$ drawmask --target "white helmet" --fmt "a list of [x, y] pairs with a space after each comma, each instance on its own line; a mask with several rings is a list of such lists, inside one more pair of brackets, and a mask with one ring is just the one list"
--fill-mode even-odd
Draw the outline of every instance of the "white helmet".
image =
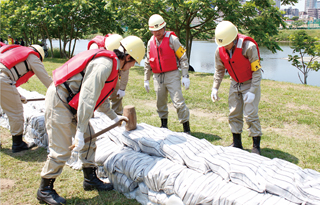
[[166, 23], [162, 17], [158, 14], [155, 14], [150, 17], [148, 23], [150, 32], [151, 31], [156, 31], [161, 29], [166, 26]]
[[96, 49], [100, 48], [99, 47], [98, 44], [94, 43], [92, 43], [89, 48], [89, 50]]
[[38, 52], [41, 56], [41, 61], [43, 61], [45, 56], [44, 53], [44, 52], [43, 48], [39, 45], [34, 44], [29, 47], [32, 47], [38, 51]]
[[120, 47], [120, 41], [124, 39], [123, 38], [121, 35], [117, 34], [112, 34], [107, 37], [106, 36], [105, 42], [105, 46], [106, 50], [114, 51], [112, 50], [117, 49]]
[[215, 42], [216, 42], [218, 46], [225, 46], [229, 44], [233, 41], [234, 41], [237, 36], [238, 32], [236, 26], [229, 21], [221, 21], [217, 26], [215, 30]]
[[125, 49], [128, 54], [129, 54], [139, 65], [145, 54], [145, 47], [143, 42], [139, 37], [135, 36], [129, 36], [120, 41], [120, 43]]

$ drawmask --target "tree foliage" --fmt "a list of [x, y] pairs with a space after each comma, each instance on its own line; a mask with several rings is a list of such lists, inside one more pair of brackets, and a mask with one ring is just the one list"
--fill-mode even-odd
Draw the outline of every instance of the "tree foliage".
[[289, 37], [292, 43], [292, 46], [289, 46], [293, 49], [293, 53], [297, 53], [300, 55], [288, 55], [290, 63], [292, 61], [292, 65], [296, 67], [303, 75], [303, 79], [302, 80], [298, 71], [298, 74], [299, 78], [302, 84], [307, 84], [307, 80], [308, 74], [310, 70], [318, 71], [320, 68], [319, 59], [320, 61], [320, 44], [316, 41], [319, 40], [315, 37], [312, 37], [308, 35], [305, 31], [297, 31]]
[[38, 43], [40, 39], [48, 38], [51, 45], [51, 54], [52, 52], [52, 39], [54, 38], [59, 40], [60, 50], [61, 55], [69, 58], [73, 56], [74, 51], [77, 40], [82, 38], [86, 35], [90, 34], [92, 30], [98, 30], [105, 34], [113, 31], [122, 32], [122, 31], [117, 22], [114, 21], [110, 11], [105, 9], [106, 2], [103, 0], [78, 0], [74, 1], [66, 0], [45, 0], [41, 1], [35, 0], [23, 0], [15, 1], [10, 0], [2, 2], [1, 9], [4, 14], [1, 24], [4, 20], [2, 27], [7, 33], [11, 33], [17, 36], [23, 36], [27, 45], [30, 44]]
[[[49, 38], [52, 49], [52, 39], [58, 39], [60, 44], [61, 53], [63, 56], [72, 57], [74, 50], [76, 41], [91, 33], [94, 30], [99, 31], [105, 34], [115, 32], [122, 34], [124, 29], [130, 34], [136, 35], [142, 37], [145, 42], [152, 36], [148, 29], [148, 20], [151, 15], [157, 13], [163, 16], [167, 24], [167, 30], [174, 31], [186, 47], [189, 60], [192, 46], [192, 41], [196, 39], [204, 40], [213, 39], [216, 25], [223, 20], [229, 20], [237, 26], [240, 32], [244, 33], [254, 38], [260, 46], [264, 46], [273, 52], [281, 49], [271, 36], [278, 34], [278, 28], [280, 25], [285, 26], [281, 13], [274, 5], [274, 0], [255, 0], [247, 1], [242, 5], [239, 0], [128, 0], [44, 0], [40, 1], [36, 0], [3, 0], [1, 4], [1, 28], [6, 34], [10, 33], [16, 35], [23, 36], [27, 43], [37, 43], [38, 39]], [[282, 4], [290, 4], [297, 3], [298, 0], [281, 0]]]
[[[274, 1], [268, 0], [254, 0], [248, 1], [242, 5], [239, 0], [149, 0], [109, 0], [108, 7], [122, 24], [128, 27], [129, 32], [142, 37], [146, 42], [152, 35], [148, 29], [148, 19], [153, 14], [160, 14], [165, 20], [167, 24], [167, 30], [171, 30], [175, 32], [181, 41], [186, 47], [189, 60], [192, 46], [192, 41], [196, 39], [206, 40], [214, 38], [214, 30], [217, 24], [222, 20], [228, 20], [232, 22], [239, 28], [240, 32], [246, 32], [257, 41], [259, 45], [265, 46], [273, 52], [281, 49], [275, 41], [271, 37], [277, 34], [279, 25], [285, 26], [281, 13], [274, 5]], [[290, 4], [297, 3], [297, 0], [283, 0], [281, 4]]]

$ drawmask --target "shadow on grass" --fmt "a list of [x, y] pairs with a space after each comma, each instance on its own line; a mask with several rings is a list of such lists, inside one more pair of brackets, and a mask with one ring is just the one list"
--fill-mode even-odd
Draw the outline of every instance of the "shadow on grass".
[[1, 153], [12, 157], [18, 160], [29, 162], [42, 162], [46, 161], [47, 157], [47, 150], [46, 148], [38, 147], [32, 148], [31, 150], [27, 150], [15, 153], [12, 153], [12, 149], [4, 148], [2, 146], [1, 151]]
[[202, 77], [213, 76], [213, 74], [211, 73], [203, 73], [191, 72], [195, 75], [193, 76]]
[[210, 134], [199, 132], [191, 132], [191, 135], [199, 139], [205, 139], [210, 142], [217, 141], [217, 140], [221, 140], [222, 138], [220, 136], [216, 135]]
[[137, 205], [141, 204], [139, 203], [134, 199], [129, 199], [127, 198], [122, 194], [114, 190], [112, 191], [99, 191], [99, 195], [96, 196], [92, 198], [84, 199], [80, 197], [72, 197], [71, 199], [67, 199], [67, 204], [87, 205], [95, 204], [114, 205]]
[[[288, 161], [295, 164], [298, 164], [299, 160], [299, 159], [292, 155], [282, 151], [268, 148], [262, 148], [261, 150], [261, 154], [262, 156], [270, 158], [270, 159], [277, 158]], [[245, 149], [246, 151], [251, 152], [251, 149]]]

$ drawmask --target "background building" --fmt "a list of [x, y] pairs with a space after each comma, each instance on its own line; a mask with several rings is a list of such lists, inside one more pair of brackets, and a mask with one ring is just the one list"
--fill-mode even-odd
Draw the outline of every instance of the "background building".
[[275, 0], [276, 5], [274, 5], [280, 9], [281, 5], [281, 0]]
[[315, 9], [317, 4], [317, 0], [305, 0], [305, 11], [308, 11], [310, 9]]

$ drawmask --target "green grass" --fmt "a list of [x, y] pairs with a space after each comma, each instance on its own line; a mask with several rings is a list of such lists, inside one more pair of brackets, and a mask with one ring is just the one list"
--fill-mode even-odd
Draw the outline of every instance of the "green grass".
[[[278, 35], [274, 36], [273, 39], [275, 39], [277, 41], [285, 41], [289, 42], [290, 40], [289, 41], [289, 36], [293, 34], [298, 31], [300, 30], [294, 29], [285, 29], [283, 30], [279, 30], [279, 31]], [[307, 29], [303, 30], [306, 31], [308, 35], [314, 38], [315, 37], [319, 38], [320, 33], [320, 29]]]
[[[309, 168], [320, 172], [320, 121], [320, 87], [266, 80], [262, 80], [261, 86], [262, 90], [259, 112], [263, 135], [261, 141], [262, 155], [271, 158], [280, 158], [293, 163], [303, 168]], [[190, 118], [191, 134], [200, 139], [204, 138], [216, 145], [227, 146], [232, 143], [232, 137], [228, 123], [228, 100], [229, 80], [227, 76], [223, 81], [219, 90], [220, 101], [215, 103], [210, 100], [211, 89], [213, 78], [212, 74], [192, 72], [190, 76], [191, 83], [189, 91], [183, 88], [183, 94], [190, 111]], [[2, 144], [1, 155], [1, 179], [12, 180], [13, 185], [1, 190], [1, 204], [38, 204], [36, 193], [40, 183], [40, 174], [46, 159], [46, 150], [42, 148], [36, 148], [30, 151], [12, 154], [10, 133], [5, 129], [1, 127], [1, 140]], [[60, 195], [67, 198], [68, 204], [138, 204], [136, 200], [128, 199], [123, 195], [114, 191], [108, 192], [85, 192], [82, 187], [83, 177], [81, 171], [77, 171], [65, 166], [64, 170], [55, 183], [55, 188]], [[135, 67], [130, 70], [129, 81], [124, 99], [124, 105], [135, 105], [138, 123], [147, 123], [154, 126], [160, 126], [160, 120], [156, 111], [156, 99], [153, 87], [153, 80], [150, 81], [151, 90], [147, 94], [143, 86], [143, 67]], [[169, 129], [179, 132], [184, 131], [182, 126], [178, 121], [178, 117], [170, 101], [169, 106]], [[46, 89], [35, 76], [31, 78], [28, 83], [24, 84], [23, 88], [45, 94]], [[53, 59], [45, 59], [44, 64], [49, 74], [56, 68], [62, 65], [67, 60]], [[252, 147], [252, 141], [248, 136], [245, 123], [242, 140], [244, 148], [250, 152]]]

